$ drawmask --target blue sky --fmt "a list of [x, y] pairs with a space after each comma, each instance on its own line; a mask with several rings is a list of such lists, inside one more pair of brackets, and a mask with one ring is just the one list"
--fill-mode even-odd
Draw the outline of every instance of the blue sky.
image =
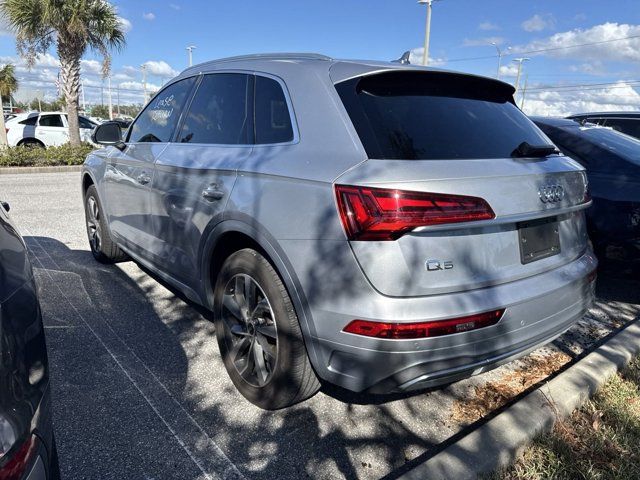
[[[149, 0], [113, 1], [128, 28], [127, 47], [113, 58], [114, 83], [121, 85], [123, 96], [133, 93], [140, 85], [139, 65], [149, 61], [149, 84], [158, 86], [187, 65], [186, 45], [196, 45], [194, 63], [237, 54], [280, 51], [314, 51], [337, 57], [387, 60], [399, 57], [404, 51], [420, 47], [424, 37], [425, 7], [412, 0], [326, 0], [319, 2], [284, 0], [261, 1]], [[491, 40], [505, 48], [512, 45], [515, 52], [552, 47], [561, 49], [531, 56], [524, 70], [529, 86], [533, 88], [531, 102], [543, 94], [541, 88], [589, 83], [610, 83], [640, 79], [640, 38], [608, 43], [611, 39], [640, 35], [640, 5], [638, 0], [611, 0], [607, 2], [591, 0], [442, 0], [434, 3], [430, 56], [438, 66], [488, 75], [495, 75], [497, 60]], [[47, 91], [46, 83], [57, 73], [54, 58], [44, 57], [34, 71], [24, 73], [24, 81]], [[84, 63], [89, 94], [93, 99], [101, 82], [95, 55], [88, 54]], [[604, 95], [613, 94], [618, 103], [628, 100], [630, 109], [639, 98], [633, 84], [622, 84]], [[14, 39], [10, 34], [0, 35], [0, 58], [4, 61], [16, 57]], [[503, 80], [514, 82], [514, 69], [510, 57], [504, 57]], [[595, 46], [564, 49], [568, 45], [606, 41]], [[494, 57], [475, 60], [459, 60], [485, 56]]]

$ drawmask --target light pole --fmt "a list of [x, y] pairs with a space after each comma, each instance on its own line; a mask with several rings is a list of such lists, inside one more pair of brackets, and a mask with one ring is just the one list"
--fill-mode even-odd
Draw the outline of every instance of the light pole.
[[85, 87], [84, 80], [81, 81], [82, 87], [82, 101], [83, 111], [86, 112], [86, 106], [85, 91]]
[[529, 61], [531, 59], [529, 58], [525, 58], [524, 57], [520, 58], [513, 59], [513, 62], [519, 63], [518, 64], [518, 69], [515, 83], [514, 88], [515, 86], [514, 98], [516, 97], [515, 96], [518, 92], [519, 88], [519, 84], [522, 70], [522, 66], [525, 61]]
[[108, 92], [109, 112], [109, 120], [113, 120], [112, 96], [111, 81], [111, 76], [109, 76], [108, 79]]
[[193, 50], [197, 47], [192, 45], [185, 48], [188, 52], [188, 64], [190, 68], [193, 64], [193, 58], [192, 56]]
[[425, 33], [424, 49], [422, 63], [424, 66], [428, 65], [428, 59], [430, 39], [431, 20], [432, 8], [432, 3], [438, 0], [418, 0], [418, 4], [426, 4], [427, 8], [426, 24]]
[[[502, 59], [503, 56], [507, 54], [507, 53], [506, 53], [500, 49], [496, 42], [491, 42], [491, 46], [492, 45], [496, 48], [498, 56], [498, 62], [497, 73], [496, 78], [499, 79], [500, 77], [500, 71]], [[506, 48], [507, 52], [512, 49], [511, 48], [510, 46]]]
[[146, 64], [142, 64], [141, 67], [142, 73], [143, 93], [144, 99], [142, 104], [146, 104], [147, 100], [146, 76]]

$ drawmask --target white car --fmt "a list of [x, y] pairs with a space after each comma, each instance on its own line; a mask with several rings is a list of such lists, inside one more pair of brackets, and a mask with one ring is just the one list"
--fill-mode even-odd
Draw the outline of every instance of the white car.
[[[22, 146], [41, 147], [58, 146], [67, 143], [69, 139], [67, 114], [63, 112], [32, 112], [18, 114], [14, 117], [6, 121], [7, 138], [9, 146]], [[85, 117], [79, 115], [80, 137], [82, 142], [90, 142], [91, 133], [97, 124]]]

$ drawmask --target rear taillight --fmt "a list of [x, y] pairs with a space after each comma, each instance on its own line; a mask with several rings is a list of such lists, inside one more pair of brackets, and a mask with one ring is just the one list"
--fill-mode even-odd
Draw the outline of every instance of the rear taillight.
[[381, 241], [394, 240], [417, 227], [424, 226], [493, 219], [495, 215], [488, 203], [483, 198], [456, 195], [341, 185], [335, 185], [336, 199], [341, 220], [349, 240], [376, 240]]
[[344, 332], [365, 336], [386, 339], [411, 339], [435, 337], [474, 330], [485, 327], [495, 325], [502, 317], [504, 309], [492, 311], [448, 320], [411, 323], [393, 323], [359, 320], [353, 320], [344, 328]]
[[16, 450], [14, 454], [10, 456], [5, 464], [0, 467], [0, 480], [14, 480], [22, 478], [25, 472], [31, 463], [36, 453], [38, 446], [37, 436], [32, 435]]

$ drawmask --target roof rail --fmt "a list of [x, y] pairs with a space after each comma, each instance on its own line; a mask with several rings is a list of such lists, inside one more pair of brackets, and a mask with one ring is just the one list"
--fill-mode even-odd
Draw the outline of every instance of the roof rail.
[[222, 63], [247, 60], [309, 60], [332, 61], [333, 59], [325, 55], [314, 53], [262, 53], [260, 54], [254, 54], [235, 56], [218, 59], [205, 62], [195, 65], [186, 69], [183, 73], [186, 72], [199, 69], [206, 65], [214, 65]]

